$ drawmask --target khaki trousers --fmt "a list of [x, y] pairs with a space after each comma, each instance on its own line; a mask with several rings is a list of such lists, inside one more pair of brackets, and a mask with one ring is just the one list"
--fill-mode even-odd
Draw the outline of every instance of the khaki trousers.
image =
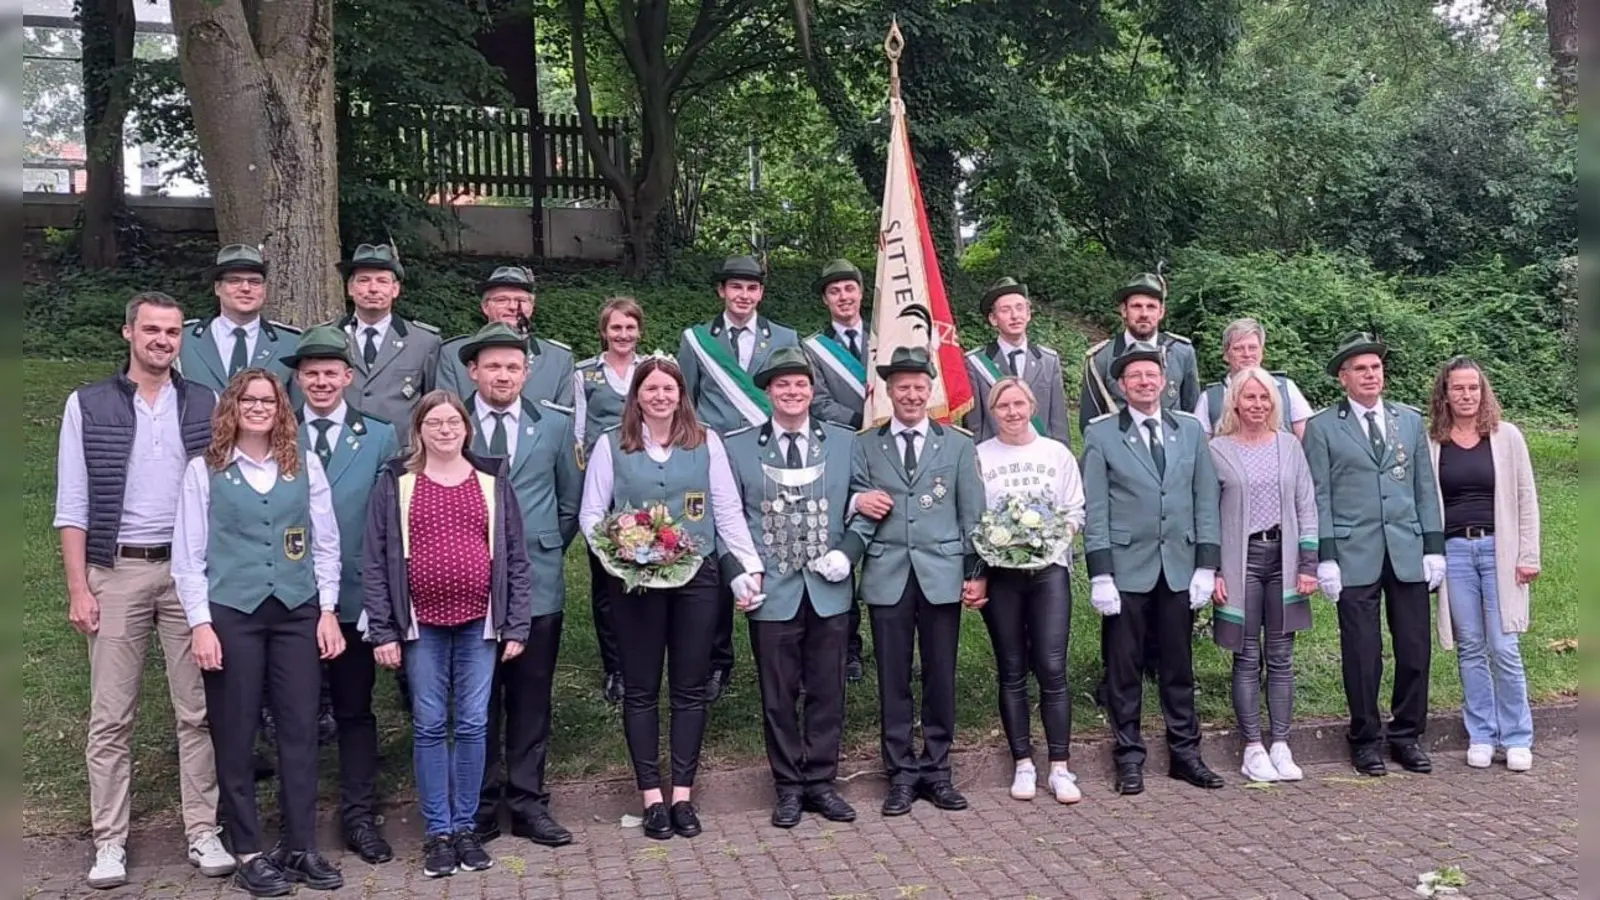
[[182, 813], [186, 835], [192, 840], [216, 826], [218, 790], [201, 674], [191, 654], [190, 630], [172, 581], [169, 563], [118, 558], [115, 570], [90, 566], [87, 581], [100, 606], [99, 632], [88, 637], [91, 700], [86, 752], [92, 830], [96, 844], [126, 841], [129, 832], [133, 726], [151, 634], [158, 636], [164, 654], [169, 693], [176, 720]]

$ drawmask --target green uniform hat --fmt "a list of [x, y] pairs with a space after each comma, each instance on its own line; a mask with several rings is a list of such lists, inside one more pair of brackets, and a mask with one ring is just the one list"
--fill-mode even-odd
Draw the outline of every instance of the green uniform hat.
[[1165, 304], [1168, 290], [1166, 279], [1158, 273], [1141, 273], [1133, 278], [1125, 285], [1114, 292], [1114, 299], [1120, 305], [1129, 297], [1136, 295], [1143, 295], [1153, 297]]
[[730, 279], [750, 280], [764, 283], [765, 274], [760, 264], [754, 257], [748, 256], [728, 257], [714, 275], [714, 282], [720, 284]]
[[537, 284], [536, 277], [528, 268], [520, 266], [501, 266], [494, 269], [488, 278], [478, 284], [476, 290], [480, 296], [495, 287], [506, 287], [519, 289], [531, 294], [535, 293]]
[[294, 351], [283, 358], [283, 363], [291, 369], [296, 368], [302, 362], [311, 360], [334, 359], [353, 365], [344, 331], [333, 325], [318, 325], [308, 329], [302, 334]]
[[470, 340], [463, 344], [458, 353], [459, 358], [463, 365], [472, 363], [482, 349], [494, 347], [512, 347], [526, 351], [528, 340], [509, 325], [502, 323], [490, 323], [481, 328]]
[[230, 271], [247, 271], [265, 275], [268, 269], [267, 264], [263, 258], [260, 248], [244, 244], [232, 244], [220, 248], [216, 257], [215, 264], [206, 270], [206, 279], [214, 283], [224, 274]]
[[1336, 378], [1342, 366], [1350, 357], [1371, 353], [1376, 354], [1381, 358], [1386, 358], [1388, 351], [1387, 346], [1373, 334], [1366, 332], [1352, 332], [1342, 339], [1335, 353], [1327, 365], [1327, 373]]
[[1153, 361], [1159, 366], [1164, 366], [1165, 360], [1162, 350], [1154, 344], [1147, 342], [1135, 342], [1127, 347], [1123, 353], [1115, 357], [1110, 364], [1109, 371], [1112, 378], [1119, 379], [1128, 365], [1138, 361]]
[[826, 264], [822, 269], [820, 275], [813, 283], [813, 291], [820, 295], [831, 283], [848, 280], [854, 281], [859, 284], [863, 284], [863, 277], [861, 271], [853, 263], [846, 259], [835, 259]]
[[898, 347], [893, 350], [889, 362], [885, 365], [879, 365], [875, 368], [879, 376], [886, 380], [893, 374], [901, 372], [917, 372], [936, 378], [936, 372], [926, 349], [922, 347], [910, 346], [912, 347]]
[[765, 390], [770, 382], [777, 377], [790, 374], [806, 374], [814, 383], [815, 373], [805, 352], [799, 346], [784, 346], [776, 349], [771, 353], [765, 365], [754, 374], [753, 381], [757, 388]]
[[376, 245], [363, 243], [357, 247], [349, 260], [338, 263], [338, 269], [344, 279], [348, 279], [358, 270], [374, 270], [391, 272], [397, 280], [404, 280], [404, 270], [400, 262], [397, 249], [390, 244]]
[[992, 311], [994, 305], [1000, 297], [1010, 294], [1019, 294], [1025, 298], [1029, 298], [1027, 284], [1022, 284], [1010, 277], [1001, 277], [980, 296], [979, 307], [980, 313], [987, 317]]

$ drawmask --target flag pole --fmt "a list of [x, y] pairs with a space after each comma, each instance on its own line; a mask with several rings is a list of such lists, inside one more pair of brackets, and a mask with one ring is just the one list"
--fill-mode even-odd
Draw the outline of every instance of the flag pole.
[[892, 18], [890, 29], [883, 43], [886, 56], [889, 60], [890, 74], [890, 97], [894, 100], [899, 100], [901, 96], [898, 62], [905, 46], [904, 38], [898, 26], [897, 19]]

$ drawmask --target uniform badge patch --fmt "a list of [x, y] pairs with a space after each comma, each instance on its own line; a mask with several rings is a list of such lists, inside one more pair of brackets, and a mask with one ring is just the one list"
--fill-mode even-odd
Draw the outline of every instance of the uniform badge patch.
[[285, 558], [291, 561], [299, 561], [305, 557], [307, 550], [307, 529], [303, 527], [292, 527], [285, 530], [283, 540], [283, 547]]
[[699, 491], [685, 492], [683, 503], [684, 516], [691, 521], [702, 521], [706, 512], [706, 493]]

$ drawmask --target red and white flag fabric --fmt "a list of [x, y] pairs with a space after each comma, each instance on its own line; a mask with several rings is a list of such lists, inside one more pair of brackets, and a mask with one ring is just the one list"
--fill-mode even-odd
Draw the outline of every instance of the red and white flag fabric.
[[930, 232], [908, 134], [904, 104], [898, 96], [890, 96], [891, 133], [879, 233], [873, 313], [872, 365], [868, 366], [868, 391], [864, 424], [881, 424], [892, 418], [892, 408], [883, 379], [877, 375], [876, 365], [887, 363], [896, 347], [923, 346], [938, 370], [927, 412], [935, 420], [946, 423], [957, 421], [972, 408], [974, 396]]

